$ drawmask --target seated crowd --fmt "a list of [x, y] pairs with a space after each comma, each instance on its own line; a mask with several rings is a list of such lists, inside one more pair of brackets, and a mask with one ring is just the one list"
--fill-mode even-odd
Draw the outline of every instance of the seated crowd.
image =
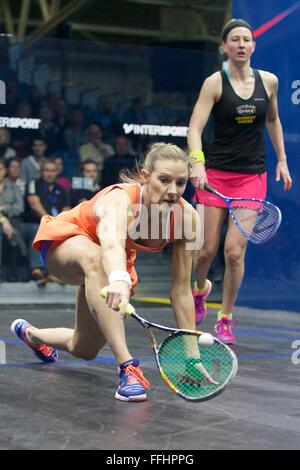
[[[107, 147], [111, 153], [102, 160], [95, 158], [96, 153], [89, 156], [89, 151], [84, 151], [80, 157], [80, 170], [70, 177], [64, 175], [64, 159], [59, 153], [47, 157], [47, 144], [42, 137], [36, 136], [33, 141], [31, 154], [21, 160], [15, 155], [0, 159], [0, 275], [2, 280], [25, 280], [34, 279], [38, 285], [45, 284], [48, 280], [38, 252], [32, 249], [31, 245], [42, 216], [47, 214], [55, 216], [60, 212], [68, 209], [91, 197], [103, 187], [118, 182], [119, 173], [122, 168], [133, 168], [136, 164], [137, 157], [129, 152], [130, 145], [127, 138], [119, 135], [116, 139], [115, 150], [109, 144]], [[13, 273], [19, 266], [23, 266], [23, 279], [19, 279], [18, 272]], [[5, 267], [5, 261], [8, 265], [13, 264], [9, 276]], [[9, 250], [4, 248], [8, 246], [14, 248]], [[87, 144], [83, 144], [83, 150], [85, 150]]]
[[55, 216], [59, 212], [70, 208], [85, 200], [90, 199], [99, 189], [118, 182], [120, 171], [125, 168], [134, 169], [151, 141], [150, 137], [123, 134], [123, 122], [131, 122], [142, 124], [148, 119], [141, 99], [136, 98], [121, 112], [116, 113], [110, 100], [106, 98], [100, 99], [96, 110], [73, 108], [68, 107], [60, 93], [50, 93], [44, 98], [35, 86], [28, 87], [25, 94], [13, 79], [7, 84], [7, 103], [1, 107], [3, 117], [40, 118], [39, 130], [0, 128], [0, 281], [27, 281], [33, 279], [41, 286], [49, 280], [40, 259], [39, 253], [32, 249], [31, 244], [42, 216], [48, 214]]

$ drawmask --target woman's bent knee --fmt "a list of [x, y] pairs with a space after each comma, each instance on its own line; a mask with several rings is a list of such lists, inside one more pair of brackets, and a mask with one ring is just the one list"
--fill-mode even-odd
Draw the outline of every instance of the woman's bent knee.
[[86, 361], [90, 361], [95, 360], [98, 354], [99, 350], [95, 351], [85, 351], [75, 347], [70, 352], [72, 355], [78, 358]]

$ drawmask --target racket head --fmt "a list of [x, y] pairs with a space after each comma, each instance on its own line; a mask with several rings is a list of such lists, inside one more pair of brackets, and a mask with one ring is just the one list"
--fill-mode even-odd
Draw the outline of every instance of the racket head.
[[258, 244], [264, 243], [272, 238], [278, 230], [282, 220], [282, 215], [280, 209], [273, 204], [265, 200], [241, 198], [237, 198], [235, 199], [227, 199], [227, 206], [232, 217], [237, 227], [244, 237], [253, 243]]
[[282, 221], [282, 215], [280, 210], [276, 205], [264, 200], [253, 198], [229, 197], [223, 195], [206, 183], [205, 182], [204, 189], [218, 196], [224, 201], [238, 229], [244, 237], [253, 243], [258, 244], [264, 243], [273, 237], [277, 231]]
[[[183, 398], [190, 401], [205, 401], [213, 398], [224, 391], [224, 390], [237, 373], [238, 367], [238, 362], [235, 353], [226, 345], [214, 337], [212, 345], [199, 345], [199, 339], [203, 333], [199, 332], [176, 331], [168, 336], [159, 346], [156, 355], [157, 364], [162, 377], [169, 387], [176, 393]], [[212, 383], [209, 378], [213, 379], [217, 383]]]

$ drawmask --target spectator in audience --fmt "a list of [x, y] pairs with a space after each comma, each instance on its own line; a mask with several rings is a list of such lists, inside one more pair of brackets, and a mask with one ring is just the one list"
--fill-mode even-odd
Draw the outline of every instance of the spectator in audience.
[[69, 127], [65, 130], [64, 135], [65, 140], [68, 148], [70, 152], [78, 153], [78, 148], [83, 144], [87, 142], [87, 138], [86, 133], [83, 126], [84, 119], [82, 111], [77, 109], [72, 112], [71, 116], [70, 123]]
[[[133, 123], [134, 124], [147, 124], [147, 116], [145, 110], [143, 106], [143, 102], [141, 98], [136, 98], [132, 100], [131, 104], [123, 113], [121, 120], [122, 125], [125, 123], [129, 124]], [[142, 153], [147, 142], [146, 136], [142, 135], [138, 135], [130, 134], [129, 138], [135, 151], [139, 154]]]
[[60, 99], [57, 104], [57, 105], [54, 110], [53, 119], [53, 121], [63, 134], [65, 132], [69, 125], [69, 120], [66, 103], [63, 99]]
[[26, 185], [29, 181], [34, 180], [39, 178], [41, 174], [41, 163], [45, 160], [46, 156], [47, 146], [45, 140], [41, 137], [37, 136], [33, 141], [32, 146], [32, 155], [28, 156], [21, 161], [21, 169], [20, 178], [24, 181]]
[[32, 111], [33, 116], [36, 117], [38, 116], [39, 111], [42, 99], [38, 88], [36, 85], [31, 85], [29, 88], [28, 93], [28, 97], [29, 101]]
[[56, 216], [59, 212], [70, 209], [70, 199], [68, 193], [61, 186], [57, 184], [57, 171], [55, 161], [51, 159], [43, 161], [41, 168], [41, 178], [29, 182], [27, 188], [24, 221], [22, 232], [23, 237], [27, 241], [30, 254], [30, 265], [32, 278], [36, 281], [38, 285], [44, 285], [47, 281], [47, 279], [41, 259], [38, 252], [32, 248], [32, 242], [36, 233], [40, 220], [43, 215], [49, 215]]
[[6, 81], [6, 103], [3, 107], [7, 116], [14, 116], [16, 112], [18, 106], [20, 102], [20, 98], [18, 94], [18, 83], [16, 79], [15, 78], [11, 78]]
[[122, 117], [122, 122], [140, 124], [145, 124], [147, 119], [146, 113], [144, 108], [143, 106], [143, 102], [141, 98], [136, 98], [134, 99], [133, 99], [130, 106], [126, 109], [125, 110]]
[[115, 154], [110, 158], [105, 161], [102, 172], [101, 185], [102, 188], [119, 182], [119, 175], [121, 170], [126, 169], [133, 169], [136, 165], [136, 158], [130, 150], [130, 142], [126, 137], [121, 135], [116, 138], [115, 149]]
[[82, 177], [85, 178], [90, 178], [92, 181], [91, 191], [94, 193], [98, 191], [99, 191], [100, 188], [98, 182], [98, 176], [97, 165], [91, 160], [86, 160], [86, 161], [82, 163], [81, 169]]
[[13, 148], [9, 146], [10, 142], [10, 135], [9, 131], [5, 128], [0, 128], [0, 158], [7, 159], [11, 157], [15, 157], [16, 156], [16, 152]]
[[22, 239], [18, 231], [15, 226], [24, 210], [24, 203], [22, 195], [19, 188], [13, 183], [6, 179], [5, 180], [6, 169], [4, 160], [0, 160], [0, 277], [2, 281], [2, 254], [3, 236], [5, 236], [11, 246], [14, 247], [19, 246], [22, 250], [24, 255], [25, 246]]
[[20, 176], [21, 166], [20, 160], [16, 157], [12, 157], [6, 160], [5, 159], [6, 173], [6, 180], [9, 182], [18, 186], [23, 197], [25, 194], [25, 181], [21, 180]]
[[48, 93], [47, 98], [46, 104], [50, 109], [53, 115], [55, 112], [57, 108], [59, 102], [62, 98], [61, 93], [53, 91], [52, 91]]
[[39, 117], [41, 120], [39, 127], [39, 132], [47, 144], [47, 149], [50, 154], [58, 150], [65, 148], [66, 146], [63, 135], [58, 128], [54, 123], [52, 119], [53, 115], [51, 109], [46, 105], [42, 105], [39, 112]]
[[[15, 128], [11, 130], [11, 144], [16, 151], [18, 158], [22, 159], [26, 157], [30, 151], [32, 141], [36, 134], [36, 130], [28, 129], [24, 130], [23, 128], [19, 127], [20, 128]], [[22, 101], [19, 105], [14, 116], [24, 119], [29, 119], [33, 118], [32, 111], [31, 107], [29, 103]]]
[[107, 143], [111, 143], [117, 130], [117, 120], [112, 107], [112, 102], [108, 97], [104, 97], [100, 98], [99, 97], [97, 110], [91, 113], [91, 117], [89, 121], [97, 124], [101, 127], [103, 134], [103, 139]]
[[61, 186], [68, 192], [70, 192], [72, 185], [71, 181], [67, 178], [63, 176], [64, 166], [63, 158], [58, 155], [56, 155], [51, 157], [54, 161], [56, 165], [57, 173], [57, 178], [56, 182]]
[[104, 144], [102, 141], [102, 130], [99, 125], [95, 124], [91, 124], [88, 128], [88, 132], [89, 142], [79, 147], [80, 162], [82, 163], [87, 160], [92, 160], [97, 164], [98, 174], [99, 180], [101, 180], [101, 174], [104, 162], [107, 158], [111, 157], [114, 153], [112, 146], [108, 144]]
[[21, 101], [23, 102], [20, 102], [16, 111], [16, 117], [25, 118], [29, 119], [33, 117], [32, 110], [30, 103], [26, 101]]
[[95, 162], [91, 160], [87, 160], [81, 164], [81, 180], [79, 180], [79, 185], [74, 185], [71, 192], [71, 206], [73, 207], [82, 202], [91, 199], [95, 194], [100, 189], [98, 183], [98, 173], [97, 166]]
[[19, 217], [23, 213], [24, 209], [23, 197], [20, 190], [16, 184], [5, 178], [6, 174], [6, 169], [4, 160], [0, 160], [0, 212], [1, 216], [6, 216], [11, 219], [15, 217]]

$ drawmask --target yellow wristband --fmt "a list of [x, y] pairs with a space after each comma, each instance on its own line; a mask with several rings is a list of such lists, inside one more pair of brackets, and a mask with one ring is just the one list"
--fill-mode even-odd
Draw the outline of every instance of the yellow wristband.
[[4, 216], [0, 216], [0, 222], [1, 224], [5, 222], [6, 220], [7, 222], [7, 218]]
[[190, 163], [192, 167], [197, 164], [200, 163], [205, 163], [205, 159], [204, 152], [201, 150], [195, 150], [189, 153], [189, 155]]

